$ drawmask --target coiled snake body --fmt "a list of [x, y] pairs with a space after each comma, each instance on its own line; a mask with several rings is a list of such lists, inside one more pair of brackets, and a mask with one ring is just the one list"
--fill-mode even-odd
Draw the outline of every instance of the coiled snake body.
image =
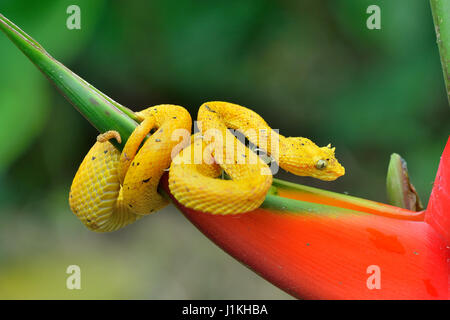
[[[183, 107], [172, 105], [161, 105], [148, 108], [136, 114], [142, 121], [129, 138], [121, 154], [108, 140], [112, 138], [121, 139], [117, 132], [101, 134], [82, 162], [73, 181], [68, 201], [73, 212], [89, 229], [101, 232], [117, 230], [167, 205], [168, 201], [158, 193], [157, 188], [162, 174], [169, 168], [169, 189], [178, 201], [187, 207], [213, 214], [231, 214], [247, 212], [258, 208], [264, 200], [272, 181], [272, 175], [268, 165], [227, 129], [236, 129], [243, 133], [251, 143], [275, 157], [280, 167], [297, 175], [309, 176], [323, 180], [334, 180], [346, 172], [335, 158], [333, 147], [319, 147], [307, 138], [284, 137], [273, 131], [260, 116], [251, 110], [241, 106], [225, 102], [208, 102], [201, 106], [198, 113], [200, 134], [190, 136], [192, 121], [188, 112]], [[218, 179], [223, 170], [231, 179]]]

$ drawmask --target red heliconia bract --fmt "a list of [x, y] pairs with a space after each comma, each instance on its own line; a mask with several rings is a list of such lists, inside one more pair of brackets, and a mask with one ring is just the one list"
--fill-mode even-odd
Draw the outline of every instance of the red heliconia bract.
[[[447, 142], [427, 211], [418, 213], [382, 204], [371, 205], [350, 203], [326, 194], [314, 194], [280, 188], [277, 196], [269, 195], [263, 207], [249, 213], [221, 216], [195, 211], [185, 207], [173, 199], [175, 204], [195, 226], [222, 249], [272, 283], [295, 297], [303, 299], [448, 299], [449, 280], [449, 247], [448, 238], [450, 207], [449, 200], [450, 158], [450, 142]], [[294, 199], [281, 198], [288, 206], [271, 205], [281, 195]], [[170, 195], [166, 178], [161, 184]], [[316, 206], [312, 207], [312, 198]]]
[[425, 222], [429, 223], [445, 240], [448, 246], [450, 242], [449, 236], [450, 226], [450, 137], [442, 155], [440, 163], [434, 183], [433, 189], [429, 201], [425, 217]]

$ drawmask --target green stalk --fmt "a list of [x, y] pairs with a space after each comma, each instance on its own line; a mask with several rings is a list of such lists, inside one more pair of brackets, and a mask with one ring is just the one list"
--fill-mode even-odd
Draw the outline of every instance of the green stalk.
[[[120, 151], [138, 124], [139, 120], [132, 111], [116, 102], [101, 92], [49, 55], [42, 46], [10, 21], [0, 14], [0, 28], [11, 40], [48, 78], [86, 119], [101, 133], [111, 130], [115, 130], [119, 132], [122, 138], [122, 143], [111, 141]], [[372, 201], [296, 184], [274, 179], [274, 183], [262, 206], [283, 211], [295, 210], [299, 206], [316, 210], [320, 204], [284, 198], [276, 195], [278, 188], [290, 189], [336, 199], [349, 203], [354, 203], [362, 207], [370, 208], [374, 206], [379, 209], [385, 206]]]
[[450, 0], [430, 0], [431, 8], [436, 32], [437, 42], [439, 49], [446, 88], [448, 100], [450, 105]]
[[[416, 212], [408, 210], [404, 210], [403, 208], [353, 196], [334, 192], [290, 182], [274, 178], [273, 180], [272, 189], [262, 206], [266, 206], [269, 195], [275, 195], [290, 190], [295, 191], [295, 194], [305, 199], [308, 199], [312, 196], [320, 201], [320, 203], [325, 202], [325, 203], [330, 202], [335, 203], [331, 206], [342, 208], [349, 208], [356, 211], [375, 214], [400, 219], [419, 221], [423, 220], [424, 216], [423, 212]], [[275, 199], [271, 198], [271, 203], [273, 203]]]
[[92, 86], [48, 54], [42, 46], [1, 14], [0, 15], [0, 28], [9, 38], [40, 70], [57, 88], [88, 121], [101, 133], [111, 130], [115, 130], [119, 132], [122, 138], [122, 144], [112, 141], [112, 143], [121, 150], [136, 126], [136, 117], [132, 111], [122, 106], [105, 95]]

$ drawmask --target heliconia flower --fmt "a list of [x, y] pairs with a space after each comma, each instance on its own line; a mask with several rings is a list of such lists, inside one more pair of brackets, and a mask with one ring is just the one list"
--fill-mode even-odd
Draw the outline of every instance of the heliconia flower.
[[[448, 238], [450, 207], [449, 187], [450, 171], [450, 138], [443, 155], [428, 209], [422, 212], [415, 212], [371, 201], [280, 181], [276, 181], [277, 195], [268, 195], [262, 207], [249, 213], [224, 216], [213, 215], [188, 209], [172, 198], [175, 204], [195, 226], [222, 249], [266, 279], [297, 298], [310, 299], [448, 299], [449, 280], [449, 247]], [[163, 180], [162, 187], [169, 193], [167, 182]]]
[[[159, 185], [172, 199], [175, 204], [195, 226], [222, 249], [275, 285], [297, 298], [310, 299], [448, 299], [449, 280], [449, 243], [450, 187], [450, 142], [447, 142], [427, 210], [419, 213], [371, 201], [318, 189], [294, 184], [274, 179], [273, 187], [260, 208], [251, 212], [232, 215], [213, 215], [188, 209], [171, 197], [166, 174]], [[38, 43], [10, 21], [0, 14], [0, 28], [49, 79], [84, 116], [101, 132], [117, 130], [122, 138], [122, 143], [113, 143], [120, 150], [138, 122], [133, 112], [103, 94], [53, 58]]]

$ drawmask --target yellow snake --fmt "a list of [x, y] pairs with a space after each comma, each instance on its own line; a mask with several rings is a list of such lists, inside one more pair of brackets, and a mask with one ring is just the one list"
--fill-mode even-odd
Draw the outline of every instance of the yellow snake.
[[[232, 214], [248, 212], [257, 208], [261, 205], [272, 183], [272, 174], [268, 165], [232, 133], [229, 129], [238, 130], [253, 144], [275, 158], [280, 167], [297, 175], [314, 177], [323, 180], [333, 180], [344, 174], [345, 170], [334, 157], [335, 150], [331, 146], [319, 147], [306, 137], [285, 137], [272, 130], [260, 116], [251, 110], [236, 104], [215, 101], [204, 103], [200, 108], [197, 117], [200, 133], [190, 137], [192, 122], [190, 115], [183, 107], [172, 105], [158, 105], [136, 113], [142, 122], [133, 132], [121, 153], [107, 140], [114, 138], [120, 142], [121, 137], [114, 131], [101, 134], [80, 165], [72, 184], [69, 197], [69, 203], [72, 211], [89, 229], [100, 232], [113, 231], [125, 226], [144, 216], [154, 212], [167, 205], [168, 201], [158, 193], [157, 188], [161, 176], [169, 167], [169, 189], [176, 199], [186, 207], [213, 214]], [[223, 172], [230, 176], [227, 180], [218, 178]]]

